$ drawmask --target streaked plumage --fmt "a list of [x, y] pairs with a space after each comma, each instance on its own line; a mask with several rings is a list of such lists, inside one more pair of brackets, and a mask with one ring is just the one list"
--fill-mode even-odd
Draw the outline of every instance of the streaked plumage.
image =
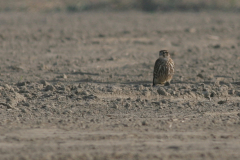
[[170, 55], [167, 50], [161, 50], [159, 53], [159, 58], [156, 60], [154, 68], [153, 77], [153, 86], [155, 86], [157, 84], [161, 84], [170, 85], [170, 82], [173, 76], [174, 72], [174, 63], [170, 56]]

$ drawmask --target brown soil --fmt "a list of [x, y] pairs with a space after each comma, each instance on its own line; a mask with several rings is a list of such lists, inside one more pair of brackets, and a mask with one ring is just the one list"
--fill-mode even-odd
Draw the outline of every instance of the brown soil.
[[[240, 52], [240, 17], [238, 13], [213, 12], [186, 13], [180, 12], [158, 13], [151, 14], [136, 12], [106, 12], [90, 12], [70, 14], [64, 13], [31, 13], [24, 13], [10, 12], [0, 14], [0, 49], [1, 54], [0, 65], [1, 69], [0, 88], [0, 159], [137, 159], [239, 159], [240, 153]], [[154, 62], [158, 57], [158, 52], [161, 48], [169, 50], [177, 68], [170, 87], [159, 86], [152, 88], [152, 75]]]

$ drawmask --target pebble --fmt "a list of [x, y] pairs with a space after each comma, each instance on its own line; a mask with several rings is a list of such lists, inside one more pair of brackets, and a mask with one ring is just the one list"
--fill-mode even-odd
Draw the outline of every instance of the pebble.
[[142, 85], [138, 85], [137, 88], [138, 92], [139, 91], [144, 89], [144, 86]]
[[208, 90], [204, 89], [203, 94], [205, 98], [210, 98], [210, 94]]
[[212, 47], [215, 49], [221, 48], [221, 45], [219, 44], [217, 44]]
[[111, 86], [112, 87], [108, 87], [107, 90], [109, 92], [115, 92], [119, 90], [117, 87]]
[[130, 103], [126, 103], [126, 105], [124, 106], [127, 110], [128, 109], [132, 106], [131, 105]]
[[220, 82], [217, 80], [214, 82], [214, 86], [220, 86]]
[[185, 32], [194, 33], [196, 32], [196, 28], [189, 28], [185, 29]]
[[115, 103], [114, 103], [112, 107], [112, 108], [117, 109], [120, 107]]
[[234, 88], [233, 90], [232, 88], [229, 92], [229, 94], [233, 95], [235, 92]]
[[46, 82], [48, 81], [42, 80], [39, 82], [45, 86], [50, 85], [50, 83]]
[[219, 89], [222, 96], [227, 96], [228, 94], [228, 86], [224, 85], [219, 88], [221, 89]]
[[85, 100], [90, 99], [96, 99], [98, 97], [92, 94], [91, 95], [87, 95], [83, 96], [84, 101]]
[[211, 91], [210, 97], [215, 97], [216, 96], [216, 92], [215, 91]]
[[89, 95], [89, 93], [90, 92], [84, 91], [77, 89], [77, 94], [82, 95]]
[[196, 94], [193, 92], [189, 92], [190, 95], [194, 98], [196, 98]]
[[160, 87], [159, 87], [157, 91], [159, 95], [162, 95], [167, 96], [168, 94], [164, 88]]
[[151, 93], [149, 91], [145, 91], [144, 90], [143, 95], [147, 97], [151, 96]]
[[67, 79], [67, 75], [65, 74], [64, 73], [61, 77], [61, 78], [66, 79]]
[[147, 122], [146, 121], [142, 121], [142, 125], [145, 126], [147, 125]]
[[166, 104], [168, 102], [165, 100], [160, 101], [164, 104]]
[[203, 79], [205, 77], [200, 73], [196, 76]]
[[26, 82], [19, 82], [15, 85], [20, 86], [25, 86], [26, 84]]
[[50, 91], [48, 90], [53, 91], [55, 90], [55, 87], [54, 86], [49, 84], [49, 85], [46, 86], [45, 91]]
[[4, 84], [4, 88], [7, 90], [14, 91], [13, 87], [8, 85], [9, 84]]

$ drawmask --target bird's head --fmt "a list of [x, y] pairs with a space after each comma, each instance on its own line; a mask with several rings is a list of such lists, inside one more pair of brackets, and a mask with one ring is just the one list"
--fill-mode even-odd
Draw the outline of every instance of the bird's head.
[[163, 50], [159, 51], [159, 57], [167, 58], [171, 56], [170, 55], [168, 51], [166, 50]]

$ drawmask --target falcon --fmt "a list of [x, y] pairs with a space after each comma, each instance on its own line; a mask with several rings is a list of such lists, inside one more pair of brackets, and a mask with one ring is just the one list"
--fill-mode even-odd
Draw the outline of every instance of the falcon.
[[153, 86], [155, 86], [157, 84], [164, 84], [166, 86], [170, 85], [170, 82], [173, 76], [174, 72], [174, 63], [170, 56], [169, 52], [166, 50], [162, 50], [160, 51], [159, 52], [159, 58], [156, 60], [154, 68], [153, 77]]

